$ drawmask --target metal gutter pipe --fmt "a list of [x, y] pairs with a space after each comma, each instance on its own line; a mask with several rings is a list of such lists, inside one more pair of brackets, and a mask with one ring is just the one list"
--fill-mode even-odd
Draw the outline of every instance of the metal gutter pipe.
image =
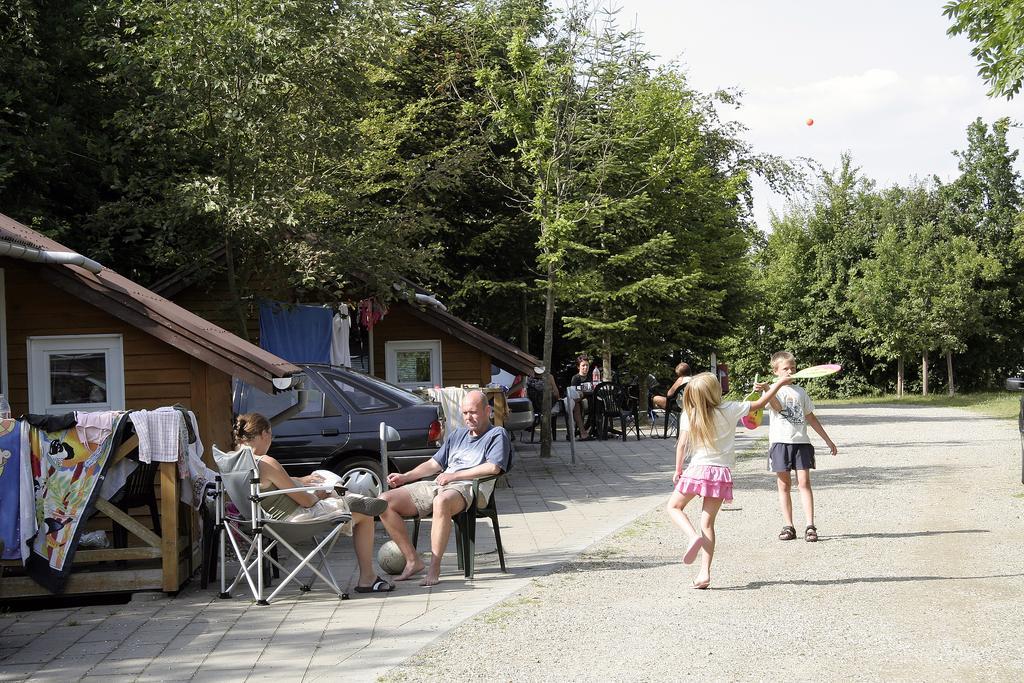
[[0, 256], [9, 256], [13, 258], [35, 262], [79, 266], [94, 274], [99, 274], [103, 267], [95, 261], [75, 252], [66, 252], [48, 251], [0, 240]]

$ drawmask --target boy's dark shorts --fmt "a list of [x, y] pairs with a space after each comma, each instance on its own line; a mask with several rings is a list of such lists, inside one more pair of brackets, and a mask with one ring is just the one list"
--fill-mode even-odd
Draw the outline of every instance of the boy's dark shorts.
[[771, 445], [769, 452], [769, 467], [772, 472], [783, 472], [793, 470], [804, 470], [815, 469], [815, 457], [813, 444], [799, 443], [795, 444], [785, 443], [776, 443]]

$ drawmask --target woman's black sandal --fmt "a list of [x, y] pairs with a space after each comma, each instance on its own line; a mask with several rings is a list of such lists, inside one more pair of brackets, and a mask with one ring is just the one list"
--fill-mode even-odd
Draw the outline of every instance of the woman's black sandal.
[[813, 525], [808, 525], [805, 530], [805, 542], [817, 542], [818, 540], [817, 528]]
[[794, 540], [796, 537], [796, 529], [792, 526], [784, 526], [780, 532], [778, 536], [779, 540], [783, 541]]
[[357, 585], [354, 589], [357, 593], [379, 593], [390, 592], [394, 590], [395, 586], [389, 582], [377, 576], [371, 586], [362, 587]]

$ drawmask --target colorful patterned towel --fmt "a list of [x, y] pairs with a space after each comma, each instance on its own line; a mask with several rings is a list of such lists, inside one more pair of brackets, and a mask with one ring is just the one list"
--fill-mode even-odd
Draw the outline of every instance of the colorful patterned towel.
[[0, 422], [0, 539], [3, 543], [3, 550], [0, 559], [24, 561], [28, 554], [26, 541], [34, 535], [33, 491], [28, 441], [29, 427], [27, 422], [3, 418]]
[[72, 567], [72, 560], [81, 532], [81, 522], [92, 514], [94, 501], [101, 488], [114, 446], [120, 443], [127, 416], [121, 415], [114, 419], [112, 434], [94, 451], [80, 442], [74, 428], [53, 432], [45, 432], [32, 427], [29, 437], [35, 493], [36, 520], [38, 531], [32, 541], [30, 554], [26, 564], [26, 572], [40, 585], [55, 593], [62, 592]]

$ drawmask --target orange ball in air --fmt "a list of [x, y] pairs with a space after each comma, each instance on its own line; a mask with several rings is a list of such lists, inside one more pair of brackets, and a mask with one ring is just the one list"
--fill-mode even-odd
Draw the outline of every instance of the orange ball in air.
[[809, 126], [813, 126], [814, 122], [814, 119], [812, 118], [808, 118], [806, 121], [806, 125]]

